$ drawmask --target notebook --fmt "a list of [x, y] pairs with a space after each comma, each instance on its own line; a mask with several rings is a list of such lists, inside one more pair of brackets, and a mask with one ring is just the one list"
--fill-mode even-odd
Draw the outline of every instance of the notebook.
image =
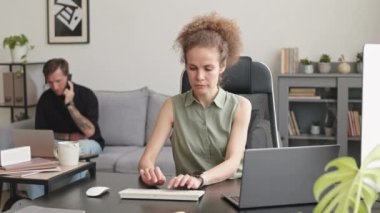
[[16, 213], [84, 213], [87, 211], [83, 210], [68, 209], [56, 208], [49, 208], [40, 206], [30, 205], [32, 206], [27, 206], [21, 209], [14, 211]]
[[28, 146], [30, 146], [31, 150], [31, 156], [33, 157], [37, 157], [54, 158], [54, 134], [52, 130], [46, 130], [26, 129], [13, 129], [12, 132], [12, 139], [15, 147]]
[[339, 145], [323, 145], [319, 146], [286, 147], [280, 148], [249, 149], [245, 150], [243, 165], [243, 171], [240, 190], [240, 195], [222, 195], [227, 201], [239, 209], [248, 208], [276, 206], [299, 204], [316, 203], [313, 194], [313, 187], [315, 180], [324, 173], [324, 168], [327, 163], [338, 156]]
[[160, 189], [154, 189], [132, 188], [128, 188], [119, 192], [120, 198], [125, 199], [143, 199], [164, 200], [172, 200], [193, 201], [198, 201], [200, 197], [202, 197], [205, 191], [201, 190], [182, 190]]

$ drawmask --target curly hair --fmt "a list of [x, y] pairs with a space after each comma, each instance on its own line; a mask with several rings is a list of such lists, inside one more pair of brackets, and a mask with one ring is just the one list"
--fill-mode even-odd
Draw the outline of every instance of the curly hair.
[[196, 46], [207, 47], [215, 47], [219, 49], [220, 57], [220, 63], [226, 61], [228, 67], [234, 64], [238, 61], [242, 47], [241, 35], [239, 26], [235, 21], [222, 17], [216, 13], [210, 13], [212, 14], [201, 16], [195, 17], [193, 21], [184, 26], [177, 38], [175, 43], [175, 47], [179, 47], [182, 51], [181, 57], [181, 61], [186, 63], [186, 53], [192, 48]]

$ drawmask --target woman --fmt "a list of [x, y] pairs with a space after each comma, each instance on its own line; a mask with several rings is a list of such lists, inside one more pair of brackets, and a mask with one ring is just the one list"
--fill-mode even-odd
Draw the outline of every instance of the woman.
[[197, 189], [203, 186], [219, 182], [228, 178], [241, 176], [242, 163], [251, 111], [251, 104], [246, 98], [224, 91], [219, 85], [220, 79], [227, 66], [234, 64], [239, 58], [241, 46], [240, 30], [237, 24], [216, 14], [197, 17], [184, 27], [177, 38], [176, 43], [182, 52], [182, 57], [189, 79], [191, 90], [183, 94], [177, 95], [166, 100], [161, 109], [154, 129], [139, 163], [139, 171], [141, 180], [147, 185], [151, 186], [164, 184], [167, 179], [159, 167], [155, 167], [155, 161], [167, 137], [171, 134], [171, 139], [177, 175], [168, 182], [168, 188], [179, 188]]

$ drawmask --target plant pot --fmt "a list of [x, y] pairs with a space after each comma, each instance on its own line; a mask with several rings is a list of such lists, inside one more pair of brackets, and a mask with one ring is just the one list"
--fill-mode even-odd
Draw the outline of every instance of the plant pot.
[[333, 128], [329, 127], [325, 127], [324, 130], [325, 136], [332, 136], [333, 134]]
[[351, 73], [350, 72], [351, 68], [349, 64], [345, 62], [343, 62], [339, 64], [337, 68], [338, 73], [345, 74]]
[[362, 62], [358, 62], [357, 64], [356, 62], [356, 69], [357, 73], [363, 73], [363, 63]]
[[319, 63], [318, 64], [319, 72], [324, 74], [329, 73], [330, 73], [331, 69], [331, 63], [321, 62]]
[[311, 125], [310, 129], [310, 133], [313, 135], [319, 135], [320, 133], [320, 126], [315, 125]]
[[10, 50], [11, 52], [11, 61], [14, 63], [19, 63], [24, 61], [25, 59], [26, 61], [26, 56], [28, 52], [28, 46], [26, 45], [22, 46], [16, 45], [15, 48]]
[[314, 73], [313, 65], [311, 64], [309, 65], [303, 65], [303, 72], [306, 74], [310, 74]]

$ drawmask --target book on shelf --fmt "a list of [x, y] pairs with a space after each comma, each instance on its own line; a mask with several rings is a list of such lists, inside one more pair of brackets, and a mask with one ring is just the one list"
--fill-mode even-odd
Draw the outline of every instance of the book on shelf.
[[281, 51], [281, 73], [284, 74], [292, 74], [297, 73], [299, 64], [299, 53], [298, 48], [282, 48]]
[[353, 111], [354, 118], [356, 130], [356, 136], [360, 136], [361, 134], [361, 127], [360, 125], [361, 121], [360, 121], [361, 119], [358, 111]]
[[289, 91], [289, 96], [292, 97], [312, 97], [316, 96], [316, 88], [290, 88]]
[[321, 96], [289, 96], [289, 98], [290, 100], [295, 99], [317, 99], [315, 100], [321, 99]]
[[289, 135], [293, 136], [296, 135], [300, 135], [300, 131], [299, 127], [294, 111], [290, 110], [288, 114], [288, 127]]
[[290, 112], [292, 120], [294, 124], [295, 130], [296, 135], [300, 135], [299, 125], [298, 124], [295, 114], [293, 110], [290, 111]]
[[348, 136], [351, 137], [357, 137], [361, 135], [361, 117], [358, 111], [353, 110], [355, 111], [350, 110], [349, 112], [348, 110]]
[[316, 88], [299, 87], [298, 87], [293, 87], [289, 89], [289, 92], [292, 93], [311, 93], [315, 94], [316, 92]]
[[13, 73], [9, 72], [5, 72], [4, 74], [3, 72], [3, 85], [4, 105], [11, 106], [15, 105], [14, 104], [14, 94], [13, 90], [14, 86], [13, 85]]
[[290, 112], [289, 110], [288, 117], [288, 127], [289, 135], [291, 136], [296, 135], [295, 130], [294, 124], [292, 119], [291, 116]]

